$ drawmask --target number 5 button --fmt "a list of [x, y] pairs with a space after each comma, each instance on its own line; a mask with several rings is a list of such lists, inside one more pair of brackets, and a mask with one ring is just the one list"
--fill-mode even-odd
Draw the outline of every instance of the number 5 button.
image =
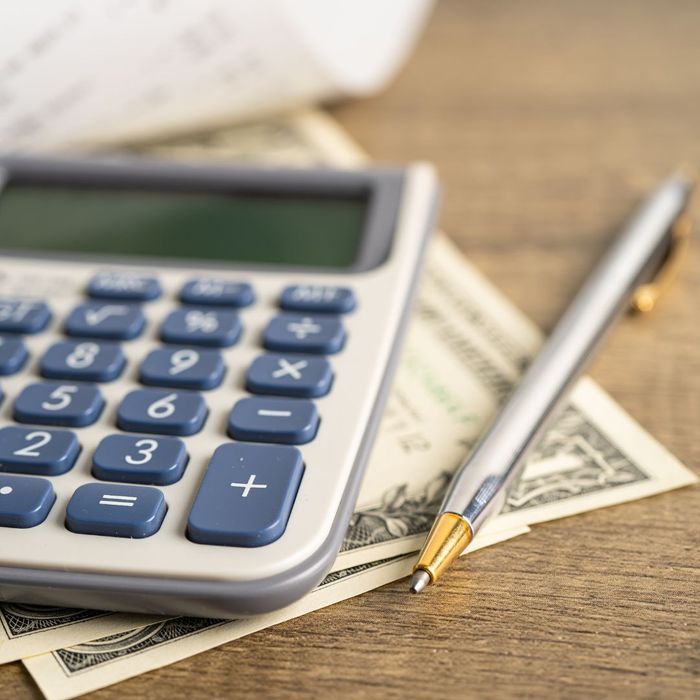
[[95, 423], [104, 406], [104, 399], [97, 388], [87, 385], [60, 384], [47, 382], [29, 385], [21, 392], [14, 404], [14, 417], [18, 422], [75, 427], [82, 427]]
[[93, 457], [93, 474], [96, 478], [107, 481], [129, 482], [145, 484], [166, 485], [174, 483], [182, 477], [187, 461], [187, 454], [184, 443], [179, 438], [163, 437], [150, 437], [127, 435], [110, 435], [103, 439], [98, 446]]
[[150, 390], [145, 389], [131, 391], [122, 401], [117, 411], [117, 425], [122, 430], [170, 435], [191, 435], [201, 430], [207, 415], [207, 409], [204, 401], [199, 394], [186, 391]]
[[46, 476], [54, 476], [65, 473], [72, 468], [81, 448], [74, 433], [60, 430], [40, 430], [15, 426], [10, 426], [0, 429], [0, 470], [5, 471]]

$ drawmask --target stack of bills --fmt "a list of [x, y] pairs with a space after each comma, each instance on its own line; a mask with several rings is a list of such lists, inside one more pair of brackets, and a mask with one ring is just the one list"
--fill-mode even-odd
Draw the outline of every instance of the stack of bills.
[[[453, 470], [510, 391], [542, 342], [540, 332], [484, 279], [440, 233], [432, 242], [404, 353], [357, 506], [333, 570], [316, 590], [286, 609], [259, 617], [229, 621], [185, 617], [166, 619], [94, 611], [7, 604], [0, 608], [0, 663], [20, 659], [49, 700], [70, 698], [148, 671], [375, 588], [407, 575], [439, 504]], [[561, 418], [545, 438], [501, 511], [476, 537], [469, 550], [489, 546], [528, 532], [534, 524], [644, 497], [692, 483], [696, 478], [638, 425], [589, 378], [578, 383]], [[139, 145], [132, 148], [174, 158], [281, 163], [292, 166], [361, 164], [364, 155], [329, 118], [317, 112], [307, 112], [155, 145]]]

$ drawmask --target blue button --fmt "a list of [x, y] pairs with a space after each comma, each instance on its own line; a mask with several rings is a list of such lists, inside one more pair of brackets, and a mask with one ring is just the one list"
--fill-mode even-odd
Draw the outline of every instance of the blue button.
[[350, 288], [322, 285], [295, 285], [284, 288], [279, 301], [280, 308], [289, 311], [297, 311], [321, 313], [347, 313], [354, 310], [356, 306], [356, 300], [353, 292]]
[[96, 302], [88, 302], [78, 306], [70, 313], [65, 322], [64, 329], [68, 336], [118, 340], [126, 340], [136, 338], [142, 331], [145, 324], [145, 318], [140, 306], [128, 304], [108, 304]]
[[6, 527], [27, 528], [37, 526], [45, 520], [55, 500], [55, 495], [52, 485], [48, 480], [41, 478], [23, 477], [0, 474], [0, 526]]
[[189, 516], [187, 533], [190, 539], [197, 543], [246, 547], [262, 546], [277, 540], [285, 530], [304, 471], [302, 456], [298, 449], [291, 447], [264, 445], [224, 444], [216, 450], [208, 467]]
[[233, 345], [238, 339], [241, 333], [241, 323], [237, 312], [223, 310], [213, 310], [190, 308], [181, 308], [170, 313], [160, 328], [160, 337], [164, 342], [185, 345], [199, 345], [215, 347], [227, 347]]
[[146, 385], [193, 389], [198, 390], [212, 389], [220, 385], [224, 375], [225, 368], [221, 353], [216, 350], [187, 348], [162, 348], [151, 351], [142, 364], [140, 370], [140, 381]]
[[92, 473], [96, 478], [108, 481], [129, 482], [145, 484], [166, 485], [174, 483], [182, 477], [188, 458], [184, 443], [179, 438], [165, 437], [150, 437], [126, 435], [109, 435], [100, 442], [93, 456], [93, 464]]
[[61, 384], [53, 382], [30, 384], [22, 390], [14, 404], [14, 417], [18, 422], [71, 427], [82, 427], [95, 423], [104, 406], [104, 400], [98, 388], [87, 385]]
[[229, 418], [228, 432], [231, 437], [238, 440], [258, 442], [269, 442], [285, 444], [303, 444], [312, 440], [315, 436], [318, 428], [319, 418], [315, 405], [310, 401], [302, 399], [285, 399], [254, 397], [239, 400], [234, 406]]
[[256, 358], [248, 370], [246, 382], [248, 391], [253, 393], [308, 398], [319, 397], [328, 393], [333, 379], [333, 375], [329, 362], [324, 358], [294, 355], [265, 354]]
[[206, 403], [199, 394], [187, 391], [174, 391], [150, 389], [132, 390], [122, 401], [118, 408], [117, 417], [117, 425], [121, 430], [171, 435], [191, 435], [201, 430], [207, 415]]
[[85, 341], [62, 341], [51, 346], [41, 359], [40, 372], [45, 378], [79, 380], [93, 382], [105, 382], [114, 380], [121, 374], [126, 364], [126, 359], [119, 345], [112, 343]]
[[198, 305], [227, 306], [239, 308], [250, 305], [254, 300], [254, 294], [252, 286], [247, 283], [241, 283], [215, 279], [202, 278], [189, 281], [182, 287], [179, 297], [184, 304]]
[[160, 283], [156, 278], [119, 272], [105, 272], [95, 276], [90, 280], [87, 291], [89, 296], [96, 299], [110, 299], [128, 301], [147, 301], [156, 299], [161, 295], [162, 291]]
[[0, 337], [0, 375], [7, 375], [15, 373], [23, 367], [29, 357], [28, 352], [22, 340], [18, 338]]
[[37, 301], [0, 298], [0, 332], [30, 334], [38, 333], [47, 326], [51, 318], [51, 313], [46, 303]]
[[320, 354], [329, 354], [338, 352], [343, 346], [345, 341], [345, 334], [344, 329], [339, 319], [331, 316], [311, 316], [283, 313], [272, 319], [264, 331], [263, 342], [266, 349], [283, 352], [294, 352]]
[[15, 426], [0, 428], [0, 471], [5, 471], [46, 476], [54, 476], [65, 473], [73, 467], [81, 449], [76, 435], [71, 432], [59, 430], [40, 430]]
[[126, 485], [92, 483], [81, 486], [75, 491], [68, 504], [66, 511], [66, 527], [76, 533], [132, 538], [146, 538], [157, 532], [161, 525], [167, 509], [163, 494], [156, 488]]

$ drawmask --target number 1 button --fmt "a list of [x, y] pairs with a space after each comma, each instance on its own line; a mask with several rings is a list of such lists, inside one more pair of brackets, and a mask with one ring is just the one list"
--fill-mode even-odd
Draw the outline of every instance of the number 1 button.
[[205, 474], [188, 519], [188, 537], [196, 543], [245, 547], [256, 547], [271, 543], [282, 535], [286, 527], [304, 471], [302, 456], [297, 448], [285, 446], [234, 444], [225, 444], [216, 450]]
[[201, 430], [207, 415], [207, 409], [204, 401], [200, 395], [194, 392], [143, 389], [130, 392], [122, 401], [117, 411], [117, 425], [121, 430], [171, 435], [191, 435]]

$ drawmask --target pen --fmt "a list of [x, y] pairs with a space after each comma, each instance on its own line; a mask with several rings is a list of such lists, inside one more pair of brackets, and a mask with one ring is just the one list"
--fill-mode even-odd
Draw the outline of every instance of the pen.
[[499, 512], [505, 501], [508, 487], [520, 474], [530, 453], [550, 425], [591, 355], [623, 310], [629, 306], [641, 312], [649, 311], [655, 304], [660, 289], [668, 279], [670, 264], [678, 259], [680, 244], [687, 239], [689, 225], [683, 214], [692, 190], [692, 179], [680, 171], [664, 182], [644, 203], [624, 228], [577, 294], [519, 384], [470, 455], [457, 470], [414, 568], [410, 586], [410, 592], [418, 593], [434, 582], [466, 548], [487, 519]]

